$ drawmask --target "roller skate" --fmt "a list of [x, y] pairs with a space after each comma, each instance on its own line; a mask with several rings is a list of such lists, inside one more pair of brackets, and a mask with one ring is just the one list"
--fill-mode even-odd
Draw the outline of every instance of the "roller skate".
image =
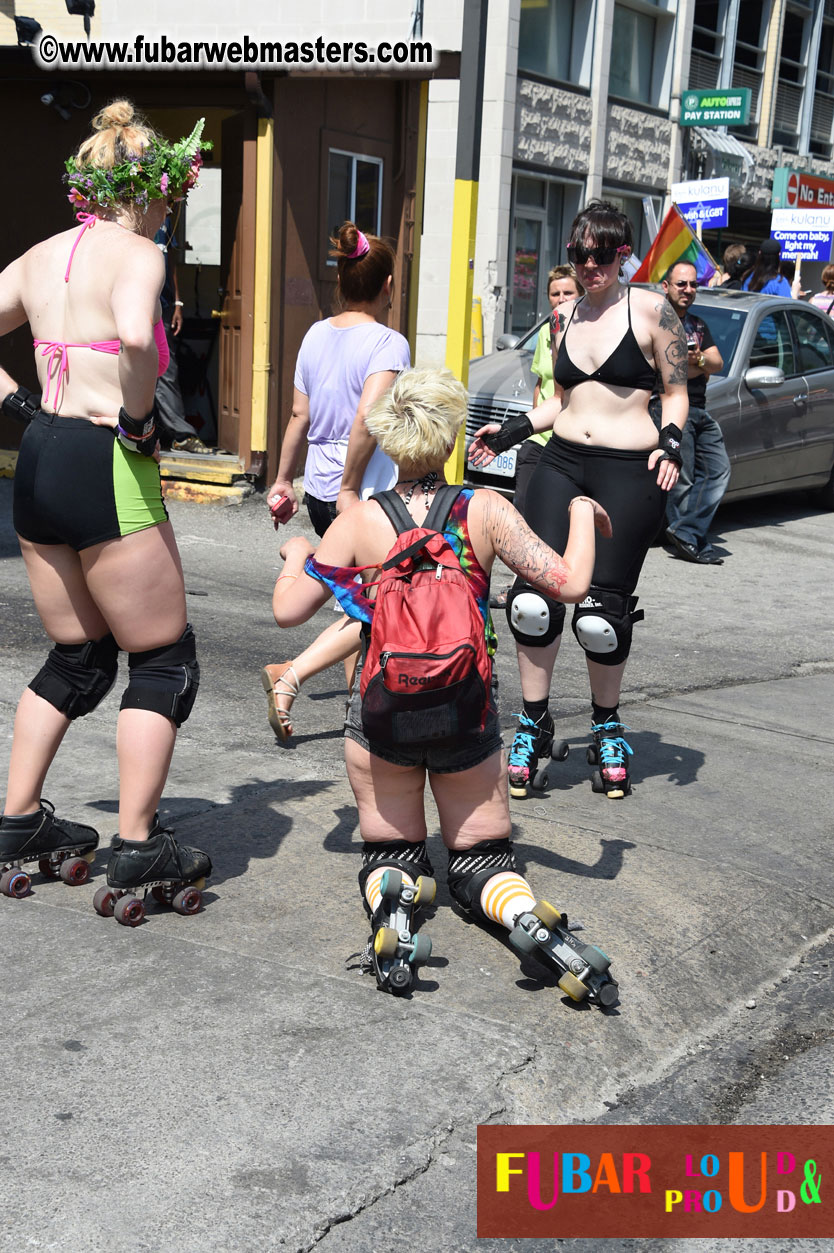
[[620, 799], [631, 794], [631, 784], [626, 762], [633, 752], [622, 733], [630, 729], [617, 721], [609, 718], [605, 723], [592, 724], [594, 743], [587, 748], [587, 762], [600, 768], [592, 775], [592, 790], [597, 793], [605, 793], [609, 799]]
[[[202, 851], [178, 843], [170, 830], [160, 827], [158, 817], [146, 842], [130, 841], [114, 838], [107, 870], [107, 885], [96, 892], [93, 902], [96, 912], [103, 917], [115, 917], [120, 924], [131, 927], [139, 926], [145, 915], [145, 900], [149, 891], [157, 903], [170, 905], [180, 915], [196, 914], [202, 906], [202, 890], [212, 867], [211, 859]], [[136, 893], [142, 890], [142, 900]]]
[[395, 995], [403, 995], [410, 988], [415, 970], [429, 960], [432, 950], [431, 939], [418, 932], [412, 932], [413, 916], [417, 908], [430, 905], [435, 897], [436, 883], [433, 878], [420, 875], [413, 885], [404, 882], [402, 871], [389, 867], [384, 872], [380, 881], [380, 897], [371, 915], [372, 933], [362, 957], [362, 968], [375, 974], [379, 988]]
[[549, 782], [547, 767], [538, 767], [538, 759], [564, 761], [569, 753], [569, 743], [564, 740], [554, 740], [554, 723], [550, 714], [546, 713], [540, 723], [534, 722], [523, 712], [518, 715], [519, 723], [508, 759], [509, 796], [522, 799], [528, 795], [528, 786], [538, 790], [546, 789]]
[[608, 1009], [618, 1002], [618, 985], [608, 972], [612, 961], [599, 947], [581, 944], [568, 929], [567, 916], [561, 913], [544, 900], [539, 900], [531, 911], [519, 915], [509, 936], [509, 943], [522, 956], [533, 954], [542, 962], [555, 968], [559, 975], [558, 987], [571, 999], [577, 1002], [585, 1000]]
[[42, 798], [40, 810], [30, 815], [0, 817], [0, 893], [9, 897], [19, 898], [29, 893], [31, 885], [30, 875], [21, 868], [25, 864], [36, 862], [41, 873], [48, 878], [59, 879], [70, 885], [83, 884], [89, 879], [90, 869], [99, 841], [99, 835], [92, 827], [62, 819], [55, 819], [54, 806]]

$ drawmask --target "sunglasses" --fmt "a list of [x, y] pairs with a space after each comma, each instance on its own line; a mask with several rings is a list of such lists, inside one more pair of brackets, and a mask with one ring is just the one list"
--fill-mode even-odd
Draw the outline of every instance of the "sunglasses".
[[593, 259], [596, 266], [600, 267], [610, 265], [623, 254], [631, 251], [626, 244], [619, 247], [606, 247], [588, 248], [580, 244], [573, 245], [569, 243], [566, 247], [568, 259], [571, 264], [585, 265], [589, 259]]
[[670, 285], [679, 290], [690, 288], [697, 290], [698, 285], [697, 281], [676, 281]]

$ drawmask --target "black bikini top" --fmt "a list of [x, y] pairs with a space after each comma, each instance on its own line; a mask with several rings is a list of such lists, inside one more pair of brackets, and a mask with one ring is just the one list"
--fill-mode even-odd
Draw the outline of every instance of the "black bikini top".
[[627, 293], [628, 317], [628, 329], [614, 350], [598, 369], [591, 373], [584, 372], [571, 360], [566, 347], [567, 332], [579, 302], [575, 304], [560, 344], [553, 372], [554, 381], [564, 390], [586, 381], [593, 380], [609, 385], [651, 391], [655, 389], [656, 371], [645, 357], [632, 330], [630, 311], [630, 288]]

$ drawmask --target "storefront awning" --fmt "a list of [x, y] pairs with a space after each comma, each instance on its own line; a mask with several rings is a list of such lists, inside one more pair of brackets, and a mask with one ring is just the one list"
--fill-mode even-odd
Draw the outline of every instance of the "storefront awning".
[[692, 134], [694, 142], [693, 147], [708, 151], [711, 161], [712, 169], [704, 173], [706, 177], [733, 176], [740, 179], [742, 187], [746, 187], [753, 169], [754, 161], [749, 151], [735, 136], [721, 128], [712, 128], [692, 127]]

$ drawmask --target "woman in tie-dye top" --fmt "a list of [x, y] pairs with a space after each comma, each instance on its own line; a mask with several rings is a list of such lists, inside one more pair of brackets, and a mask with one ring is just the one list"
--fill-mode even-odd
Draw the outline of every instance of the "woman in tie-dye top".
[[[391, 877], [383, 881], [385, 871], [398, 872], [405, 887], [432, 873], [426, 850], [424, 786], [428, 774], [449, 856], [449, 887], [457, 902], [476, 916], [512, 926], [536, 904], [528, 883], [515, 871], [504, 759], [496, 710], [492, 704], [484, 726], [443, 747], [411, 749], [369, 741], [363, 733], [358, 681], [348, 708], [345, 747], [348, 775], [356, 798], [364, 852], [359, 886], [374, 929], [367, 962], [386, 991], [402, 992], [410, 985], [413, 967], [426, 957], [425, 943], [388, 952], [397, 930], [389, 927], [392, 906]], [[448, 523], [447, 537], [454, 545], [477, 598], [489, 644], [494, 644], [488, 608], [489, 576], [495, 556], [536, 587], [567, 602], [580, 602], [587, 593], [594, 561], [594, 528], [610, 535], [608, 515], [594, 502], [582, 496], [571, 502], [569, 538], [563, 558], [537, 538], [510, 503], [490, 490], [464, 491], [459, 494]], [[466, 413], [466, 390], [448, 371], [416, 370], [402, 372], [391, 390], [373, 406], [366, 423], [383, 451], [398, 463], [401, 480], [395, 487], [417, 528], [423, 524]], [[314, 555], [306, 539], [294, 537], [282, 549], [286, 564], [274, 587], [273, 609], [278, 626], [289, 627], [308, 621], [333, 591], [347, 613], [368, 623], [372, 610], [354, 576], [373, 584], [393, 544], [395, 530], [381, 506], [372, 499], [341, 514], [327, 531]], [[411, 903], [394, 902], [396, 909], [411, 911]], [[414, 900], [428, 899], [421, 888]]]

